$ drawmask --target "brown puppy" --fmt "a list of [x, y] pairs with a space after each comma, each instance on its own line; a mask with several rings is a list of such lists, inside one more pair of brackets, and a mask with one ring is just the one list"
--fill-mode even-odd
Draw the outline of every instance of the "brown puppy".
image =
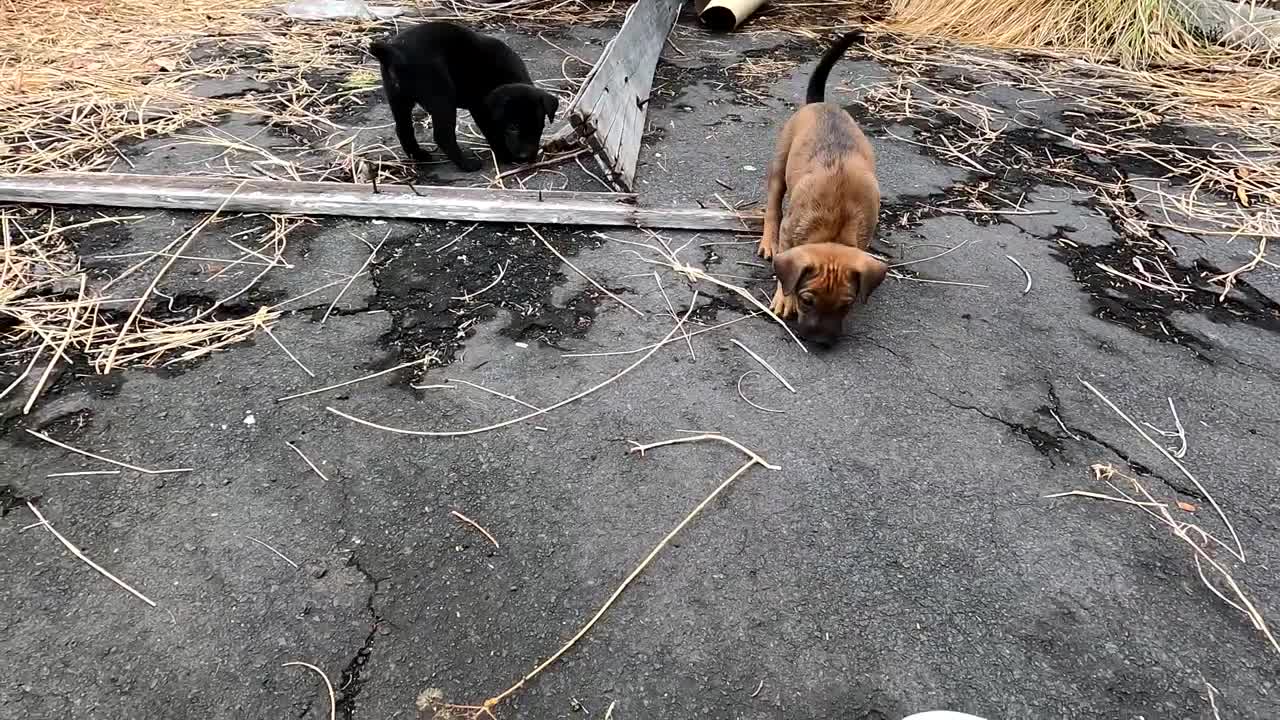
[[[884, 279], [888, 266], [865, 252], [877, 228], [880, 199], [873, 149], [855, 121], [837, 104], [824, 102], [825, 86], [831, 67], [853, 43], [863, 40], [863, 32], [853, 31], [840, 38], [821, 58], [808, 85], [806, 103], [785, 124], [768, 170], [765, 224], [758, 250], [760, 257], [772, 260], [778, 284], [769, 309], [785, 320], [794, 318], [802, 336], [824, 345], [832, 345], [842, 334], [844, 321], [853, 302], [864, 303]], [[784, 195], [790, 194], [785, 216], [782, 207]]]

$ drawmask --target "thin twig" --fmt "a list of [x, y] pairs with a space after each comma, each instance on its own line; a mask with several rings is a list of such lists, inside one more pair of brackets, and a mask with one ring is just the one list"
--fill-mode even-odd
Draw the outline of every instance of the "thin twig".
[[155, 602], [90, 559], [75, 545], [57, 531], [45, 518], [31, 501], [26, 501], [27, 505], [38, 521], [74, 555], [96, 571], [136, 597], [153, 607], [158, 606]]
[[507, 268], [510, 264], [510, 260], [498, 267], [498, 273], [494, 280], [484, 287], [474, 292], [465, 293], [460, 296], [455, 296], [450, 299], [466, 302], [473, 300], [474, 298], [498, 285], [505, 275]]
[[[564, 353], [560, 357], [601, 357], [637, 354], [653, 348], [659, 344], [652, 344], [631, 350], [609, 351], [582, 353]], [[689, 333], [690, 337], [713, 331], [761, 315], [759, 310], [746, 315]], [[660, 344], [668, 344], [680, 341], [680, 338], [673, 338]]]
[[[29, 413], [53, 369], [57, 365], [59, 357], [65, 357], [65, 349], [72, 338], [81, 316], [80, 308], [74, 305], [70, 311], [71, 316], [62, 339], [61, 343], [42, 373], [23, 408], [23, 414]], [[81, 273], [78, 302], [83, 302], [86, 288], [86, 275]], [[86, 315], [90, 313], [86, 311]]]
[[758, 404], [746, 397], [742, 387], [743, 382], [748, 376], [759, 373], [753, 370], [743, 373], [737, 381], [737, 391], [741, 398], [751, 406], [768, 413], [776, 413], [780, 414], [786, 411], [764, 407]]
[[91, 453], [71, 446], [54, 439], [43, 433], [27, 428], [23, 428], [30, 434], [65, 450], [90, 458], [149, 475], [173, 474], [191, 472], [193, 468], [182, 468], [154, 470], [144, 468]]
[[487, 530], [473, 520], [456, 510], [452, 510], [451, 514], [473, 527], [485, 536], [493, 545], [495, 549], [499, 549], [500, 545], [494, 536]]
[[[512, 395], [500, 392], [484, 386], [471, 382], [465, 380], [446, 378], [446, 383], [458, 383], [469, 386], [495, 396], [509, 400], [535, 411], [542, 410], [537, 406], [522, 400]], [[411, 385], [415, 389], [427, 389], [429, 386], [421, 385]]]
[[423, 431], [392, 427], [376, 423], [350, 415], [330, 406], [325, 408], [331, 413], [371, 428], [403, 435], [437, 437], [454, 437], [478, 434], [514, 425], [555, 410], [589, 395], [623, 377], [644, 362], [677, 333], [694, 309], [697, 295], [695, 291], [693, 300], [684, 316], [674, 325], [661, 342], [657, 344], [636, 361], [611, 377], [587, 389], [546, 408], [498, 423], [482, 427], [456, 431]]
[[1195, 485], [1197, 489], [1210, 503], [1230, 533], [1235, 544], [1235, 548], [1232, 554], [1242, 561], [1246, 560], [1242, 544], [1232, 524], [1223, 510], [1212, 495], [1196, 477], [1175, 457], [1164, 447], [1153, 439], [1135, 422], [1094, 386], [1081, 378], [1080, 382], [1124, 420], [1148, 442], [1169, 460]]
[[1054, 418], [1064, 432], [1073, 439], [1079, 441], [1081, 438], [1067, 428], [1067, 427], [1056, 411], [1049, 407], [1049, 412]]
[[379, 250], [389, 237], [391, 233], [391, 227], [388, 227], [387, 231], [383, 238], [371, 251], [358, 271], [349, 278], [340, 291], [327, 308], [321, 320], [320, 324], [323, 326], [334, 309], [345, 293], [359, 276], [363, 274], [365, 270], [373, 260]]
[[892, 269], [925, 262], [937, 259], [956, 251], [964, 247], [972, 241], [970, 240], [964, 240], [958, 244], [940, 253], [928, 257], [889, 264], [888, 267]]
[[402, 363], [392, 367], [356, 378], [332, 385], [278, 398], [275, 402], [282, 402], [315, 394], [321, 393], [355, 384], [403, 369], [417, 365], [426, 365], [431, 356], [425, 356], [421, 359]]
[[[611, 607], [626, 589], [648, 566], [679, 532], [698, 516], [702, 510], [737, 479], [757, 464], [774, 469], [778, 467], [767, 463], [757, 454], [745, 449], [741, 445], [722, 436], [707, 436], [702, 439], [713, 439], [725, 441], [743, 450], [751, 458], [706, 496], [697, 506], [658, 543], [621, 583], [587, 623], [553, 655], [541, 663], [507, 690], [485, 701], [481, 707], [487, 712], [521, 689], [526, 684], [559, 659], [579, 642]], [[651, 444], [637, 448], [650, 448], [675, 443], [692, 441], [693, 437]]]
[[243, 537], [267, 549], [282, 559], [297, 570], [300, 566], [295, 562], [286, 556], [280, 551], [267, 543], [251, 536], [245, 535], [240, 535]]
[[286, 445], [292, 449], [319, 477], [327, 483], [331, 482], [329, 478], [297, 447], [290, 442], [286, 441]]
[[[661, 282], [661, 278], [655, 269], [653, 275], [658, 288], [669, 310], [670, 317], [674, 320], [678, 317], [672, 303]], [[696, 356], [691, 341], [691, 337], [686, 327], [682, 329], [682, 333], [687, 345], [692, 360], [696, 361]]]
[[726, 443], [750, 457], [757, 463], [771, 470], [780, 470], [781, 467], [770, 463], [763, 457], [734, 440], [719, 433], [697, 433], [682, 437], [643, 445], [633, 442], [629, 453], [638, 453], [642, 456], [649, 450], [670, 445], [708, 441], [713, 441]]
[[273, 340], [278, 347], [301, 369], [310, 377], [315, 378], [315, 374], [292, 353], [271, 331], [269, 327], [264, 324], [260, 327], [268, 337]]
[[432, 254], [439, 253], [455, 244], [464, 238], [478, 227], [479, 223], [474, 223], [447, 243], [430, 252]]
[[[1114, 488], [1109, 479], [1115, 475], [1125, 478], [1146, 501], [1135, 500], [1126, 495], [1122, 498], [1081, 491], [1054, 494], [1055, 496], [1078, 495], [1135, 506], [1168, 528], [1176, 538], [1180, 540], [1192, 550], [1202, 581], [1213, 594], [1245, 614], [1255, 628], [1261, 633], [1276, 652], [1280, 654], [1280, 643], [1271, 632], [1263, 617], [1227, 569], [1215, 560], [1202, 546], [1210, 539], [1217, 540], [1211, 535], [1196, 525], [1175, 520], [1166, 505], [1157, 501], [1137, 479], [1123, 475], [1108, 465], [1094, 465], [1093, 469], [1098, 479], [1105, 479]], [[1208, 564], [1228, 586], [1239, 602], [1229, 600], [1209, 582], [1200, 565], [1201, 562]], [[1189, 534], [1194, 530], [1200, 537], [1200, 541], [1194, 540]], [[1231, 552], [1231, 548], [1219, 542], [1218, 544]]]
[[1010, 255], [1006, 255], [1005, 257], [1018, 267], [1023, 273], [1026, 279], [1026, 284], [1022, 293], [1024, 295], [1028, 294], [1032, 288], [1032, 277], [1029, 271], [1015, 258]]
[[615, 294], [604, 287], [577, 267], [571, 262], [544, 238], [533, 225], [525, 225], [542, 243], [546, 247], [559, 259], [578, 274], [589, 282], [598, 289], [624, 306], [640, 317], [646, 317], [646, 314], [637, 309]]
[[1156, 427], [1147, 421], [1142, 423], [1155, 432], [1164, 437], [1177, 437], [1180, 441], [1180, 445], [1177, 449], [1169, 448], [1175, 458], [1182, 459], [1185, 455], [1187, 451], [1187, 441], [1186, 432], [1181, 422], [1171, 397], [1167, 398], [1175, 424], [1176, 430], [1172, 431], [1164, 430]]
[[282, 664], [282, 667], [299, 666], [309, 669], [320, 676], [324, 682], [328, 693], [330, 708], [330, 720], [336, 720], [336, 698], [333, 686], [326, 674], [316, 666], [309, 663], [298, 661], [293, 661]]
[[670, 251], [647, 244], [615, 238], [601, 233], [595, 233], [601, 237], [625, 244], [641, 247], [663, 255], [664, 260], [656, 260], [632, 251], [642, 262], [667, 267], [678, 273], [685, 275], [691, 282], [706, 281], [740, 296], [773, 320], [781, 327], [803, 352], [808, 353], [807, 349], [786, 323], [763, 303], [744, 288], [727, 282], [696, 267], [682, 262]]
[[781, 384], [794, 394], [798, 391], [776, 370], [765, 360], [755, 352], [746, 346], [735, 338], [731, 338], [731, 342], [740, 347], [781, 382]]
[[[153, 278], [122, 325], [118, 336], [108, 352], [103, 371], [105, 373], [111, 370], [118, 351], [128, 334], [130, 327], [137, 319], [148, 298], [156, 289], [161, 279], [172, 266], [190, 243], [205, 227], [216, 219], [226, 205], [239, 191], [248, 180], [239, 183], [213, 213], [205, 218], [185, 234], [185, 238], [170, 244], [177, 246], [173, 253]], [[113, 282], [121, 277], [117, 276]]]

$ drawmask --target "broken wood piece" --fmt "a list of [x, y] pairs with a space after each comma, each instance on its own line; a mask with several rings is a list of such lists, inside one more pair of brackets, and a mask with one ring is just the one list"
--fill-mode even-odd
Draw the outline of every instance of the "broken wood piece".
[[645, 208], [636, 205], [634, 194], [558, 191], [494, 190], [482, 188], [427, 186], [402, 187], [382, 185], [376, 194], [368, 187], [347, 183], [282, 181], [263, 179], [88, 173], [48, 173], [36, 175], [0, 177], [0, 202], [189, 210], [215, 210], [221, 207], [224, 212], [252, 212], [402, 219], [684, 229], [742, 231], [744, 222], [759, 230], [762, 218], [706, 208]]
[[657, 62], [684, 0], [639, 0], [629, 11], [616, 37], [607, 45], [565, 113], [570, 124], [547, 140], [548, 149], [563, 148], [577, 141], [585, 141], [595, 154], [609, 181], [617, 187], [628, 191], [633, 188], [648, 104]]

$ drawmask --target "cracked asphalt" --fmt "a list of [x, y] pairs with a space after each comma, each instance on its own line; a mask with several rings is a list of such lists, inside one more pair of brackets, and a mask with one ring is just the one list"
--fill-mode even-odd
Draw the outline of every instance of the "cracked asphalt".
[[[11, 662], [0, 685], [0, 718], [324, 718], [330, 708], [317, 676], [285, 662], [312, 662], [334, 682], [339, 718], [413, 718], [419, 693], [437, 687], [449, 702], [476, 704], [510, 686], [569, 638], [662, 537], [744, 460], [726, 444], [677, 445], [629, 455], [630, 442], [658, 442], [691, 431], [724, 433], [783, 468], [749, 470], [678, 536], [579, 645], [500, 709], [499, 717], [683, 718], [896, 720], [915, 711], [952, 708], [996, 720], [1063, 718], [1214, 718], [1205, 685], [1215, 686], [1222, 717], [1269, 719], [1280, 715], [1275, 656], [1247, 620], [1201, 585], [1188, 549], [1133, 507], [1048, 495], [1074, 489], [1107, 492], [1089, 468], [1104, 463], [1138, 476], [1160, 499], [1185, 503], [1183, 517], [1223, 534], [1201, 491], [1082, 384], [1091, 383], [1138, 422], [1171, 430], [1170, 398], [1187, 433], [1186, 463], [1230, 516], [1249, 557], [1232, 571], [1265, 615], [1280, 615], [1280, 524], [1280, 272], [1261, 267], [1223, 304], [1161, 297], [1098, 272], [1133, 245], [1132, 230], [1083, 189], [1035, 173], [987, 178], [906, 141], [932, 130], [861, 116], [878, 149], [886, 212], [876, 249], [899, 261], [920, 260], [965, 242], [945, 256], [903, 267], [850, 322], [850, 337], [833, 351], [801, 353], [776, 326], [754, 317], [667, 345], [615, 383], [563, 409], [493, 432], [451, 438], [403, 436], [354, 424], [325, 408], [405, 429], [458, 430], [499, 422], [528, 409], [449, 379], [469, 381], [543, 408], [611, 377], [641, 355], [567, 356], [640, 349], [665, 337], [673, 322], [652, 270], [617, 240], [653, 241], [636, 231], [546, 228], [541, 231], [583, 271], [645, 313], [640, 319], [558, 262], [522, 227], [480, 226], [443, 250], [467, 225], [322, 219], [295, 229], [284, 257], [294, 268], [272, 273], [231, 312], [247, 313], [357, 272], [380, 239], [386, 248], [322, 324], [332, 291], [298, 303], [273, 332], [316, 375], [313, 380], [265, 337], [169, 370], [130, 369], [105, 378], [67, 369], [29, 417], [16, 396], [0, 404], [0, 489], [7, 509], [0, 523], [0, 647]], [[685, 24], [660, 68], [639, 178], [642, 202], [657, 206], [759, 199], [773, 138], [804, 85], [817, 50], [771, 35], [711, 39]], [[77, 247], [95, 278], [119, 273], [131, 260], [101, 256], [158, 249], [201, 216], [152, 212], [119, 228], [82, 231]], [[684, 257], [751, 288], [768, 289], [768, 271], [753, 258], [753, 237], [671, 232]], [[1247, 262], [1250, 246], [1166, 231], [1170, 266], [1190, 276]], [[176, 312], [221, 298], [251, 276], [177, 265], [161, 287]], [[799, 63], [744, 98], [724, 69], [726, 43]], [[102, 466], [34, 438], [25, 429], [147, 468], [193, 467], [188, 474], [49, 477]], [[1024, 196], [1033, 215], [953, 214], [936, 209], [978, 185], [1003, 197]], [[88, 555], [157, 602], [150, 608], [80, 563], [32, 520], [25, 498]], [[701, 288], [691, 329], [743, 318], [743, 303]], [[277, 399], [394, 366], [432, 352], [444, 363], [287, 401]], [[266, 222], [258, 216], [209, 227], [189, 254], [226, 255], [228, 237]], [[832, 88], [896, 73], [855, 53], [833, 72]], [[1032, 95], [996, 85], [970, 96], [1006, 108]], [[694, 297], [683, 279], [660, 274], [677, 315]], [[589, 29], [556, 36], [590, 55], [608, 34]], [[528, 37], [522, 48], [548, 77], [560, 61]], [[790, 394], [730, 339], [760, 353], [797, 389]], [[1043, 123], [1061, 128], [1066, 106], [1036, 98]], [[1069, 156], [1061, 141], [1027, 131], [1017, 141]], [[471, 301], [452, 299], [486, 286], [506, 262], [505, 280]], [[375, 102], [356, 122], [386, 125], [385, 109]], [[1104, 158], [1087, 160], [1101, 174], [1134, 172]], [[163, 164], [153, 153], [150, 173], [188, 161], [177, 148]], [[496, 546], [452, 514], [456, 510], [492, 532]], [[860, 111], [856, 89], [830, 93]]]

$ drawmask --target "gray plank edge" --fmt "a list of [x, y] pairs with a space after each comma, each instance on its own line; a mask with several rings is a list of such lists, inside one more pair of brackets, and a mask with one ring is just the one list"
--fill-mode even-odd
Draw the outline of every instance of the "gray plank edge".
[[762, 219], [709, 208], [645, 208], [626, 202], [631, 196], [608, 193], [568, 193], [417, 186], [420, 195], [406, 189], [381, 187], [382, 192], [374, 194], [369, 186], [352, 184], [164, 176], [79, 173], [0, 176], [0, 202], [184, 210], [215, 210], [221, 207], [226, 212], [251, 212], [425, 220], [664, 228], [669, 229], [742, 231], [744, 220], [749, 227], [760, 227]]

